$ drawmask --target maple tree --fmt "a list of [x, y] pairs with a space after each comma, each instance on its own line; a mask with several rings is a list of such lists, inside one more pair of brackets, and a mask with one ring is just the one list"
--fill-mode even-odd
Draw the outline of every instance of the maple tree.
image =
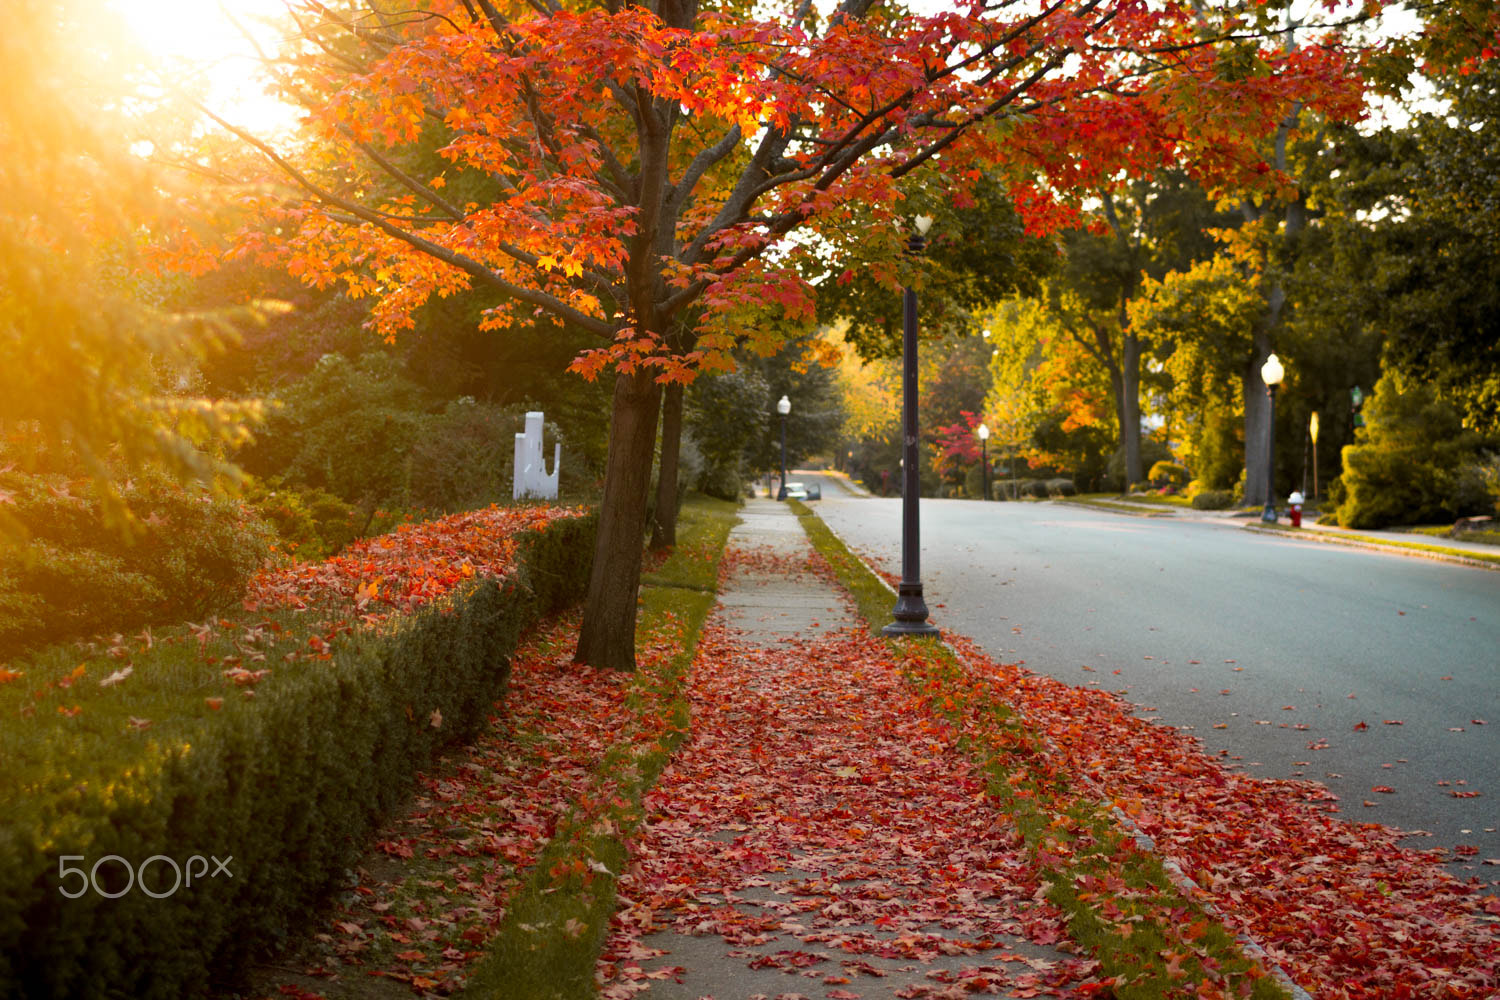
[[613, 372], [612, 428], [594, 567], [577, 656], [594, 665], [630, 668], [643, 533], [662, 387], [732, 368], [735, 346], [771, 351], [786, 321], [812, 318], [812, 292], [797, 271], [800, 260], [857, 241], [865, 254], [896, 263], [902, 252], [905, 187], [926, 176], [931, 191], [957, 191], [986, 173], [998, 177], [1033, 232], [1076, 219], [1080, 194], [1180, 158], [1198, 175], [1249, 183], [1270, 173], [1248, 140], [1269, 134], [1298, 101], [1333, 116], [1356, 114], [1361, 82], [1335, 40], [1289, 51], [1259, 42], [1273, 24], [1265, 7], [1229, 4], [1206, 22], [1198, 4], [1092, 0], [981, 4], [921, 16], [865, 0], [845, 0], [825, 17], [808, 3], [777, 13], [735, 4], [707, 7], [670, 0], [640, 6], [435, 0], [398, 13], [308, 3], [294, 4], [295, 45], [273, 65], [282, 90], [307, 108], [304, 142], [284, 152], [226, 120], [296, 191], [258, 199], [275, 226], [247, 233], [239, 252], [283, 262], [306, 281], [376, 298], [371, 322], [388, 337], [411, 327], [413, 311], [429, 300], [483, 284], [503, 295], [482, 323], [497, 330], [533, 314], [598, 338], [572, 365], [588, 379]]

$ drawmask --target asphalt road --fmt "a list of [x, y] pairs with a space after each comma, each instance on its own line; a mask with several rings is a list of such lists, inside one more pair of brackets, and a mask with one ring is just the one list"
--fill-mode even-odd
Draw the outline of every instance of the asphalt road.
[[[921, 502], [922, 580], [934, 622], [978, 641], [991, 655], [1081, 686], [1097, 686], [1123, 695], [1142, 716], [1193, 730], [1208, 751], [1256, 775], [1320, 780], [1339, 796], [1343, 816], [1432, 834], [1407, 843], [1418, 848], [1475, 846], [1478, 855], [1454, 860], [1454, 873], [1500, 882], [1500, 867], [1482, 864], [1500, 853], [1500, 572], [1240, 531], [1241, 522], [1132, 517], [1058, 503], [996, 503], [925, 499]], [[835, 478], [808, 473], [795, 478], [824, 486], [817, 511], [835, 532], [868, 560], [895, 574], [900, 572], [900, 500], [854, 497]]]

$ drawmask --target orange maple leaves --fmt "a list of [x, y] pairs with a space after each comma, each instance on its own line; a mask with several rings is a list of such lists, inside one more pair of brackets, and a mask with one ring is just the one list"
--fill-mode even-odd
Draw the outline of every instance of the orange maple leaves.
[[812, 290], [797, 276], [800, 263], [827, 260], [855, 226], [895, 225], [904, 195], [900, 179], [921, 167], [935, 184], [959, 190], [979, 171], [1004, 174], [1033, 232], [1075, 222], [1079, 193], [1182, 159], [1204, 180], [1264, 183], [1266, 170], [1253, 146], [1297, 103], [1337, 117], [1356, 115], [1361, 88], [1349, 54], [1332, 43], [1288, 50], [1234, 34], [1184, 0], [1047, 6], [979, 5], [927, 15], [836, 16], [821, 24], [756, 12], [715, 10], [668, 21], [644, 6], [574, 10], [504, 2], [492, 8], [435, 0], [376, 31], [309, 6], [309, 23], [361, 53], [353, 62], [303, 55], [289, 64], [288, 84], [316, 96], [300, 184], [304, 207], [277, 210], [281, 237], [250, 236], [245, 245], [273, 251], [310, 283], [344, 282], [352, 294], [377, 297], [371, 323], [389, 338], [410, 327], [415, 309], [483, 282], [508, 298], [484, 317], [489, 329], [540, 316], [574, 324], [602, 340], [573, 366], [586, 376], [647, 365], [665, 382], [731, 367], [731, 352], [747, 330], [767, 344], [811, 318]]

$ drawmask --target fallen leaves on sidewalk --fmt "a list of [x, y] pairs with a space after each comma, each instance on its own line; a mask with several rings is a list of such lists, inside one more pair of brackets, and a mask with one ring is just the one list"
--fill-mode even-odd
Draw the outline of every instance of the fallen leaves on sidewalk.
[[[639, 964], [658, 953], [641, 936], [668, 927], [687, 934], [713, 934], [744, 950], [747, 966], [771, 963], [840, 983], [867, 958], [924, 963], [944, 954], [976, 956], [971, 975], [931, 978], [899, 993], [903, 997], [960, 996], [982, 987], [1060, 990], [1089, 983], [1095, 964], [1085, 959], [1024, 959], [1014, 954], [1018, 940], [1045, 945], [1065, 942], [1060, 913], [1048, 903], [1011, 822], [985, 802], [984, 780], [955, 746], [953, 729], [920, 709], [893, 666], [886, 644], [862, 632], [846, 631], [758, 648], [716, 623], [706, 631], [688, 684], [693, 707], [692, 735], [647, 799], [648, 824], [633, 846], [633, 864], [621, 883], [621, 908], [604, 956], [605, 996], [628, 997], [653, 976]], [[764, 567], [764, 557], [727, 556], [724, 566]], [[791, 946], [772, 957], [754, 949], [775, 939]], [[858, 996], [858, 984], [825, 995]], [[787, 572], [805, 571], [807, 563], [789, 561]]]

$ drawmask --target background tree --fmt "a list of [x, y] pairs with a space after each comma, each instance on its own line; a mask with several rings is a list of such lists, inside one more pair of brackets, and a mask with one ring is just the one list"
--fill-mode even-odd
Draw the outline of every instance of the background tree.
[[1201, 262], [1186, 270], [1169, 273], [1160, 280], [1148, 280], [1131, 310], [1134, 327], [1164, 347], [1164, 369], [1170, 379], [1170, 405], [1183, 432], [1179, 453], [1199, 489], [1230, 490], [1237, 486], [1244, 468], [1242, 373], [1246, 357], [1255, 349], [1255, 329], [1264, 312], [1264, 302], [1252, 264], [1236, 259], [1227, 248], [1220, 256]]
[[1207, 230], [1222, 222], [1202, 188], [1181, 171], [1166, 171], [1132, 183], [1119, 192], [1102, 191], [1097, 229], [1067, 233], [1065, 263], [1047, 289], [1052, 309], [1069, 336], [1106, 375], [1113, 396], [1125, 487], [1143, 481], [1141, 384], [1144, 357], [1162, 348], [1132, 322], [1131, 306], [1145, 280], [1158, 280], [1169, 271], [1184, 269], [1212, 255], [1215, 246]]
[[[779, 351], [767, 357], [751, 356], [742, 362], [744, 370], [756, 372], [765, 388], [765, 394], [758, 402], [763, 433], [750, 437], [744, 459], [744, 466], [755, 475], [780, 470], [781, 418], [776, 409], [777, 402], [785, 394], [793, 407], [786, 419], [787, 460], [789, 469], [804, 459], [820, 455], [832, 455], [838, 444], [838, 432], [844, 421], [844, 403], [839, 391], [834, 370], [820, 362], [825, 352], [822, 340], [817, 336], [805, 335], [787, 341]], [[719, 419], [757, 421], [756, 416], [722, 413]]]
[[1073, 479], [1081, 490], [1102, 488], [1110, 453], [1117, 447], [1118, 435], [1112, 388], [1102, 367], [1094, 363], [1084, 347], [1069, 334], [1045, 299], [1014, 299], [997, 305], [979, 318], [990, 332], [990, 389], [985, 401], [984, 416], [993, 433], [991, 448], [1003, 453], [1009, 466], [1023, 460], [1057, 471]]
[[685, 420], [690, 439], [702, 456], [702, 469], [693, 485], [705, 494], [727, 500], [738, 499], [746, 482], [762, 470], [752, 464], [750, 456], [759, 451], [770, 429], [775, 409], [766, 407], [766, 399], [774, 399], [771, 387], [759, 370], [748, 366], [720, 376], [695, 380], [689, 390]]
[[1355, 316], [1386, 333], [1385, 364], [1435, 387], [1456, 406], [1470, 428], [1492, 435], [1500, 434], [1500, 187], [1492, 181], [1500, 172], [1500, 62], [1486, 61], [1471, 72], [1441, 82], [1440, 93], [1451, 102], [1446, 113], [1416, 115], [1406, 129], [1385, 131], [1351, 151], [1364, 158], [1357, 168], [1367, 183], [1348, 196], [1376, 220], [1345, 228], [1337, 260], [1340, 277], [1354, 269], [1369, 290]]
[[[254, 319], [252, 311], [176, 314], [158, 308], [150, 288], [134, 275], [143, 232], [176, 224], [156, 177], [128, 149], [131, 134], [122, 96], [136, 57], [120, 44], [125, 34], [106, 8], [84, 2], [50, 3], [21, 0], [7, 8], [7, 29], [0, 41], [6, 72], [0, 82], [0, 377], [1, 462], [91, 476], [101, 485], [105, 512], [115, 519], [129, 516], [114, 483], [146, 465], [161, 465], [176, 474], [213, 481], [235, 472], [223, 458], [223, 446], [241, 440], [259, 410], [252, 404], [190, 398], [177, 384], [205, 356], [235, 335], [233, 322]], [[0, 493], [0, 528], [17, 528]]]

